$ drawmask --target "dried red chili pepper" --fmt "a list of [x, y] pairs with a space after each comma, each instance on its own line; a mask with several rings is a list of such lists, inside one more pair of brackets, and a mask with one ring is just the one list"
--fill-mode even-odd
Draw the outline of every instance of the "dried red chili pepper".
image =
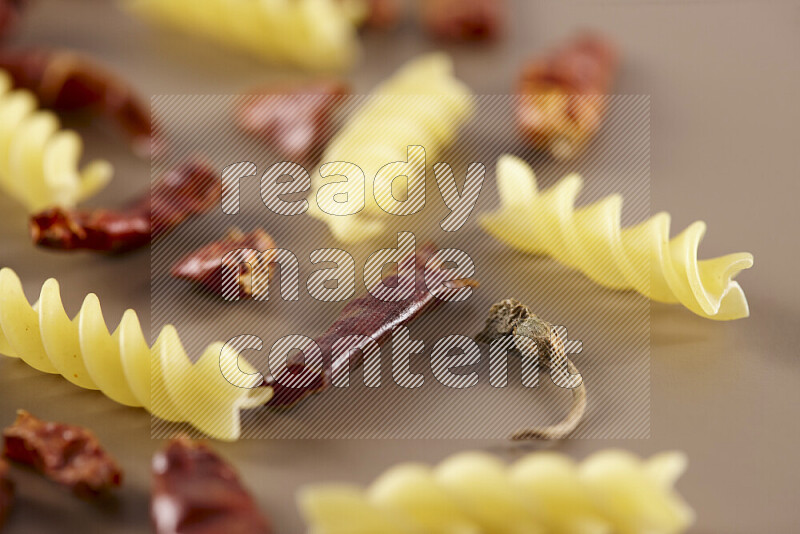
[[350, 90], [346, 83], [338, 80], [320, 80], [310, 83], [259, 88], [243, 99], [236, 109], [236, 122], [244, 131], [261, 139], [279, 151], [284, 156], [295, 162], [303, 162], [318, 155], [319, 151], [326, 145], [334, 133], [332, 121], [334, 113]]
[[607, 111], [607, 98], [602, 97], [611, 90], [618, 64], [618, 54], [615, 48], [608, 40], [594, 34], [583, 34], [548, 55], [534, 60], [525, 67], [518, 82], [517, 93], [520, 97], [516, 108], [516, 119], [523, 138], [535, 148], [548, 151], [556, 158], [569, 158], [578, 154], [599, 129]]
[[123, 474], [113, 458], [102, 448], [94, 434], [88, 430], [77, 426], [42, 421], [25, 411], [19, 410], [16, 422], [4, 430], [4, 454], [9, 460], [30, 466], [51, 480], [68, 487], [77, 495], [84, 497], [94, 497], [121, 485]]
[[365, 19], [362, 24], [367, 28], [379, 30], [387, 30], [397, 25], [402, 18], [406, 10], [406, 4], [404, 0], [367, 0], [367, 11]]
[[1, 529], [7, 517], [13, 502], [14, 494], [14, 488], [13, 484], [8, 477], [8, 472], [9, 466], [4, 460], [0, 459], [0, 527]]
[[[170, 273], [173, 277], [190, 281], [198, 284], [207, 290], [218, 295], [223, 295], [222, 280], [225, 265], [238, 270], [238, 298], [249, 298], [252, 294], [252, 270], [259, 268], [260, 263], [269, 263], [270, 257], [252, 253], [253, 250], [261, 252], [276, 248], [273, 239], [262, 229], [255, 229], [246, 235], [234, 227], [225, 238], [204, 246], [180, 259], [172, 268]], [[227, 259], [223, 265], [223, 258]]]
[[452, 40], [493, 40], [500, 36], [505, 26], [506, 12], [507, 8], [505, 0], [422, 0], [420, 7], [420, 21], [429, 33], [438, 38]]
[[261, 515], [255, 502], [243, 486], [235, 470], [207, 446], [185, 439], [179, 439], [170, 442], [165, 449], [154, 456], [152, 464], [153, 484], [151, 503], [151, 516], [156, 534], [268, 534], [273, 531], [266, 519]]
[[34, 49], [0, 51], [0, 67], [10, 74], [16, 86], [30, 90], [36, 95], [41, 105], [59, 112], [87, 112], [104, 116], [118, 125], [127, 136], [138, 154], [149, 155], [151, 150], [152, 126], [149, 106], [139, 98], [128, 83], [114, 73], [85, 56], [71, 51]]
[[69, 210], [53, 208], [33, 216], [30, 223], [31, 236], [35, 244], [47, 248], [59, 250], [87, 250], [116, 253], [124, 252], [145, 246], [155, 239], [164, 235], [188, 218], [208, 211], [219, 202], [221, 186], [212, 166], [207, 162], [196, 158], [177, 167], [169, 172], [151, 188], [150, 192], [124, 209], [117, 211], [100, 209], [96, 210]]
[[[389, 302], [376, 298], [369, 292], [345, 306], [337, 319], [316, 341], [325, 356], [331, 353], [333, 343], [346, 336], [357, 335], [366, 336], [381, 345], [390, 339], [393, 331], [431, 310], [443, 302], [439, 297], [447, 289], [442, 287], [438, 275], [425, 278], [427, 260], [436, 250], [431, 244], [421, 249], [417, 255], [413, 255], [401, 261], [401, 265], [414, 264], [416, 287], [412, 296], [403, 301]], [[271, 376], [265, 378], [265, 386], [273, 388], [273, 396], [266, 406], [279, 407], [291, 406], [310, 394], [321, 391], [330, 386], [333, 375], [343, 369], [354, 369], [361, 364], [363, 350], [369, 341], [365, 340], [347, 346], [342, 356], [325, 365], [322, 373], [304, 366], [304, 355], [296, 353], [290, 357], [284, 373], [278, 378]], [[469, 279], [451, 282], [451, 288], [477, 286], [477, 281]], [[381, 283], [388, 287], [396, 286], [398, 274], [394, 273], [384, 278]], [[434, 289], [429, 292], [428, 285], [435, 285]]]
[[0, 39], [4, 38], [18, 23], [22, 13], [28, 2], [27, 0], [0, 0]]

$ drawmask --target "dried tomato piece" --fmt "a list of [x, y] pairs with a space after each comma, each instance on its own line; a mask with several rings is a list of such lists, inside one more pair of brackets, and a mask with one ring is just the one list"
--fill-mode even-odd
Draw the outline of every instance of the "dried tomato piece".
[[6, 34], [12, 30], [18, 23], [21, 16], [22, 12], [28, 4], [28, 0], [0, 0], [0, 39], [4, 38]]
[[156, 534], [269, 534], [272, 530], [267, 520], [261, 515], [254, 500], [243, 486], [235, 469], [207, 446], [187, 439], [178, 439], [170, 442], [165, 449], [154, 456], [152, 464], [153, 484], [151, 503], [151, 516]]
[[59, 423], [41, 421], [26, 411], [20, 410], [16, 422], [4, 430], [4, 454], [9, 460], [30, 466], [51, 480], [68, 487], [77, 495], [84, 497], [94, 497], [121, 485], [123, 475], [115, 460], [102, 448], [94, 434], [88, 430], [81, 427]]
[[129, 139], [138, 155], [150, 155], [153, 131], [149, 106], [136, 94], [128, 82], [106, 68], [85, 56], [71, 51], [36, 49], [0, 50], [0, 67], [10, 74], [16, 86], [30, 90], [36, 95], [41, 105], [57, 112], [87, 112], [104, 116], [119, 126]]
[[422, 0], [420, 7], [420, 17], [422, 25], [426, 28], [429, 33], [438, 38], [452, 40], [490, 40], [498, 38], [504, 31], [507, 7], [505, 0]]
[[[212, 293], [223, 296], [222, 280], [225, 265], [238, 270], [237, 286], [238, 290], [238, 298], [247, 298], [252, 296], [252, 272], [262, 264], [270, 261], [270, 255], [257, 254], [252, 251], [264, 252], [275, 248], [274, 240], [263, 230], [258, 228], [245, 235], [238, 229], [232, 228], [224, 239], [209, 244], [183, 257], [172, 268], [170, 273], [173, 277], [194, 282]], [[226, 261], [223, 265], [223, 257]]]
[[556, 158], [568, 158], [576, 156], [600, 128], [607, 111], [607, 98], [603, 98], [611, 89], [618, 68], [618, 54], [615, 47], [605, 38], [591, 34], [583, 34], [546, 56], [533, 60], [524, 68], [517, 86], [518, 101], [516, 119], [523, 138], [535, 148], [548, 151]]
[[31, 236], [36, 245], [55, 250], [87, 250], [116, 253], [130, 251], [147, 245], [153, 240], [166, 234], [190, 217], [207, 212], [220, 201], [221, 186], [210, 163], [197, 159], [193, 159], [175, 168], [158, 181], [145, 196], [119, 211], [101, 209], [93, 210], [68, 210], [60, 208], [52, 208], [32, 217], [30, 223]]
[[8, 477], [8, 472], [9, 466], [4, 460], [0, 459], [0, 529], [5, 521], [12, 506], [14, 495], [14, 488], [13, 484]]
[[276, 149], [284, 156], [295, 162], [302, 162], [314, 157], [327, 143], [333, 135], [333, 116], [338, 106], [350, 92], [349, 86], [343, 81], [328, 79], [309, 83], [269, 87], [265, 86], [255, 90], [236, 107], [236, 122], [244, 131], [259, 138]]
[[[448, 289], [440, 285], [436, 276], [429, 277], [426, 282], [426, 263], [435, 250], [434, 245], [426, 245], [416, 255], [412, 255], [401, 261], [401, 265], [413, 262], [416, 285], [413, 295], [402, 301], [386, 301], [376, 298], [369, 292], [345, 306], [333, 324], [315, 340], [324, 354], [331, 355], [333, 343], [346, 336], [357, 335], [366, 336], [381, 345], [391, 338], [392, 333], [396, 328], [405, 325], [441, 304], [440, 294]], [[343, 368], [354, 369], [361, 364], [364, 349], [369, 341], [365, 339], [361, 342], [350, 345], [340, 358], [328, 362], [321, 373], [305, 366], [303, 354], [295, 352], [288, 360], [284, 374], [278, 377], [268, 376], [265, 380], [265, 385], [272, 388], [274, 393], [267, 406], [280, 407], [291, 406], [309, 395], [323, 390], [330, 386], [333, 376]], [[392, 273], [380, 282], [387, 287], [397, 286], [398, 273]], [[478, 285], [476, 280], [461, 280], [451, 284], [452, 288]], [[435, 285], [435, 289], [429, 291], [429, 285]]]

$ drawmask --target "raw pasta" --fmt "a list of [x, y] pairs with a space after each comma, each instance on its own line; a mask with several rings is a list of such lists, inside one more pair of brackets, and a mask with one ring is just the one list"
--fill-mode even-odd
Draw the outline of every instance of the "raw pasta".
[[251, 53], [272, 62], [285, 63], [316, 70], [337, 70], [350, 66], [359, 54], [356, 22], [353, 17], [357, 7], [354, 1], [325, 0], [124, 0], [130, 9], [146, 18], [190, 33], [199, 34], [233, 48]]
[[69, 208], [101, 189], [111, 178], [113, 170], [109, 162], [96, 160], [79, 170], [79, 162], [82, 150], [82, 141], [76, 132], [60, 129], [59, 119], [52, 112], [37, 109], [38, 105], [35, 96], [27, 90], [13, 90], [12, 78], [4, 71], [0, 70], [0, 187], [21, 203], [32, 213], [54, 206]]
[[[185, 422], [215, 439], [236, 440], [240, 434], [240, 410], [261, 405], [270, 399], [271, 390], [266, 388], [249, 389], [261, 378], [241, 359], [237, 359], [235, 351], [222, 351], [223, 343], [211, 344], [195, 365], [190, 361], [174, 328], [170, 325], [164, 328], [151, 349], [146, 342], [136, 314], [133, 310], [126, 311], [117, 330], [109, 334], [96, 294], [87, 295], [77, 316], [73, 319], [68, 318], [61, 301], [58, 281], [50, 279], [44, 283], [38, 302], [32, 307], [25, 296], [19, 279], [11, 269], [0, 269], [0, 354], [21, 359], [33, 368], [46, 373], [59, 374], [77, 386], [100, 391], [109, 398], [123, 405], [144, 408], [157, 417], [172, 422]], [[220, 370], [237, 369], [252, 375], [252, 383], [230, 384]]]
[[498, 459], [486, 453], [463, 453], [449, 459], [435, 468], [417, 464], [400, 465], [385, 473], [365, 491], [351, 486], [317, 486], [303, 490], [298, 497], [300, 506], [313, 534], [516, 534], [523, 533], [552, 534], [673, 534], [682, 532], [693, 523], [693, 513], [672, 487], [686, 467], [685, 455], [677, 452], [663, 453], [644, 461], [627, 452], [609, 450], [594, 454], [579, 465], [566, 456], [552, 452], [531, 453], [509, 467]]
[[592, 204], [576, 209], [575, 202], [584, 181], [577, 175], [569, 175], [547, 191], [538, 191], [534, 173], [525, 162], [512, 156], [504, 156], [498, 161], [497, 180], [502, 206], [499, 211], [481, 217], [480, 222], [485, 230], [515, 248], [530, 253], [550, 256], [567, 266], [579, 270], [594, 281], [606, 287], [619, 290], [634, 290], [653, 300], [668, 303], [680, 303], [696, 314], [710, 319], [731, 320], [749, 316], [748, 304], [741, 286], [732, 279], [741, 271], [753, 266], [753, 256], [748, 253], [737, 253], [706, 260], [698, 260], [698, 247], [706, 229], [705, 222], [697, 221], [670, 241], [670, 215], [662, 212], [639, 224], [625, 229], [621, 228], [622, 197], [612, 195]]
[[[435, 53], [412, 60], [373, 92], [328, 146], [322, 160], [334, 165], [328, 172], [335, 175], [336, 162], [353, 163], [362, 169], [367, 182], [364, 209], [354, 215], [342, 216], [330, 215], [320, 210], [317, 202], [310, 202], [310, 214], [325, 221], [336, 238], [345, 242], [363, 241], [381, 233], [385, 226], [382, 220], [388, 214], [375, 202], [375, 197], [384, 199], [392, 194], [390, 180], [375, 180], [373, 188], [369, 187], [379, 169], [390, 163], [408, 161], [408, 146], [422, 146], [426, 152], [426, 164], [428, 168], [455, 138], [459, 128], [474, 112], [474, 99], [468, 87], [453, 76], [453, 63], [446, 54]], [[317, 178], [312, 198], [324, 183]]]

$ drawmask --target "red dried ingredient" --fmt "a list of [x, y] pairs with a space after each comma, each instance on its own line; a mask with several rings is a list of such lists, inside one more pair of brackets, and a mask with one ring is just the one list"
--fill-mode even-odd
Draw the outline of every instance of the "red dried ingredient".
[[67, 210], [60, 208], [52, 208], [33, 216], [30, 222], [30, 231], [35, 244], [46, 248], [60, 250], [87, 250], [116, 253], [124, 252], [139, 248], [164, 235], [191, 216], [207, 212], [220, 201], [221, 186], [212, 166], [207, 162], [196, 158], [175, 168], [158, 181], [145, 196], [119, 211], [101, 209], [93, 210]]
[[151, 516], [156, 534], [268, 534], [273, 531], [266, 519], [261, 515], [255, 502], [243, 486], [235, 470], [207, 446], [184, 439], [171, 441], [164, 450], [155, 455], [152, 462], [153, 484], [151, 503]]
[[14, 487], [12, 482], [8, 478], [8, 472], [9, 466], [4, 460], [0, 459], [0, 527], [1, 529], [8, 515], [13, 502], [14, 494]]
[[[403, 301], [389, 302], [376, 298], [368, 292], [345, 306], [337, 319], [316, 341], [327, 360], [322, 374], [305, 366], [303, 355], [295, 352], [289, 359], [284, 374], [279, 380], [272, 376], [265, 378], [265, 386], [273, 388], [273, 396], [266, 406], [279, 407], [291, 406], [309, 395], [323, 390], [330, 386], [333, 375], [344, 369], [354, 369], [361, 364], [363, 357], [362, 353], [368, 341], [348, 345], [341, 358], [329, 361], [333, 343], [345, 336], [356, 335], [368, 336], [380, 345], [389, 340], [394, 329], [407, 324], [423, 314], [433, 309], [443, 302], [439, 297], [444, 290], [439, 282], [444, 281], [444, 271], [440, 271], [442, 278], [429, 276], [430, 285], [435, 286], [430, 292], [425, 278], [427, 260], [435, 251], [434, 245], [426, 245], [415, 255], [410, 256], [399, 263], [404, 266], [414, 263], [416, 287], [412, 296]], [[476, 287], [478, 283], [474, 280], [461, 280], [450, 284], [452, 288], [468, 286]], [[382, 282], [387, 287], [397, 286], [397, 273], [385, 277]]]
[[302, 162], [316, 156], [334, 134], [333, 115], [351, 89], [346, 83], [338, 80], [320, 80], [310, 83], [258, 88], [236, 107], [236, 122], [244, 131], [259, 138], [276, 149], [284, 156], [295, 162]]
[[28, 0], [0, 0], [0, 40], [4, 38], [10, 31], [14, 29], [19, 22], [23, 11], [28, 4]]
[[16, 86], [30, 90], [36, 95], [41, 105], [57, 112], [84, 112], [103, 116], [118, 125], [130, 140], [136, 152], [141, 155], [149, 155], [151, 150], [152, 126], [149, 105], [142, 101], [127, 82], [109, 70], [83, 55], [69, 51], [36, 49], [15, 50], [0, 50], [0, 67], [10, 74]]
[[16, 422], [4, 430], [4, 454], [9, 460], [30, 466], [51, 480], [68, 487], [77, 495], [88, 498], [97, 496], [121, 485], [123, 474], [115, 461], [101, 446], [92, 432], [81, 427], [51, 422], [42, 421], [25, 411], [19, 410]]
[[421, 0], [420, 9], [420, 21], [429, 33], [438, 38], [452, 40], [492, 40], [498, 38], [502, 33], [506, 24], [507, 8], [505, 0]]
[[605, 95], [611, 90], [618, 66], [618, 54], [615, 48], [608, 40], [594, 34], [583, 34], [546, 56], [534, 60], [525, 67], [518, 83], [517, 94], [523, 97], [518, 100], [516, 115], [517, 122], [524, 139], [535, 148], [548, 151], [556, 158], [569, 158], [578, 154], [599, 129], [607, 111], [607, 98], [597, 95]]
[[185, 256], [172, 267], [170, 273], [173, 277], [194, 282], [212, 293], [223, 296], [222, 280], [224, 268], [222, 259], [226, 258], [225, 265], [238, 270], [238, 298], [247, 298], [252, 296], [252, 273], [262, 263], [269, 263], [270, 255], [263, 256], [252, 251], [261, 252], [276, 248], [273, 239], [262, 229], [255, 229], [246, 235], [234, 227], [225, 238], [207, 245]]
[[363, 25], [367, 28], [379, 30], [387, 30], [397, 25], [405, 13], [406, 9], [406, 2], [403, 0], [367, 0], [367, 13]]

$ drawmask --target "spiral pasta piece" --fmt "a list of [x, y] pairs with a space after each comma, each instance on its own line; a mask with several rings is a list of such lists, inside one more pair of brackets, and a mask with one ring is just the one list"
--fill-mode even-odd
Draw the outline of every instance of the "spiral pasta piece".
[[113, 173], [111, 165], [107, 161], [95, 160], [79, 170], [79, 162], [82, 150], [82, 140], [76, 132], [60, 129], [59, 119], [51, 112], [37, 109], [38, 104], [32, 93], [24, 89], [14, 90], [11, 77], [4, 71], [0, 70], [0, 187], [26, 207], [32, 213], [56, 206], [70, 208], [85, 198], [91, 196], [108, 183]]
[[525, 162], [512, 156], [504, 156], [498, 161], [497, 180], [502, 205], [499, 211], [481, 217], [480, 223], [486, 231], [515, 248], [529, 253], [549, 256], [569, 267], [580, 271], [599, 284], [615, 290], [634, 290], [656, 302], [679, 303], [698, 315], [715, 320], [731, 320], [747, 317], [750, 311], [742, 287], [732, 279], [741, 271], [753, 266], [753, 256], [748, 253], [737, 253], [706, 260], [698, 260], [698, 248], [706, 229], [705, 223], [698, 220], [670, 241], [670, 215], [662, 212], [639, 224], [625, 229], [621, 228], [622, 197], [618, 195], [612, 195], [592, 204], [575, 209], [575, 201], [584, 183], [578, 175], [569, 175], [547, 191], [538, 191], [534, 173]]
[[[310, 202], [310, 214], [325, 221], [336, 238], [345, 242], [363, 241], [381, 233], [385, 226], [382, 220], [387, 214], [374, 199], [387, 200], [392, 194], [391, 177], [375, 178], [380, 168], [395, 162], [406, 162], [409, 157], [409, 146], [422, 146], [425, 150], [426, 166], [430, 167], [445, 148], [453, 142], [461, 125], [473, 115], [475, 104], [470, 89], [453, 75], [453, 63], [446, 54], [434, 53], [412, 60], [390, 78], [377, 87], [327, 147], [322, 160], [333, 165], [327, 173], [334, 175], [341, 169], [341, 175], [348, 175], [337, 162], [353, 163], [364, 172], [366, 184], [373, 183], [372, 192], [368, 185], [363, 210], [353, 215], [343, 216], [330, 215], [322, 211], [315, 201]], [[326, 182], [316, 179], [313, 198], [322, 185], [332, 186], [337, 180]]]
[[[174, 328], [167, 325], [161, 332], [152, 348], [148, 346], [136, 314], [132, 309], [125, 312], [118, 328], [112, 334], [108, 331], [97, 296], [89, 293], [76, 317], [71, 320], [64, 310], [57, 281], [51, 278], [43, 284], [38, 302], [31, 306], [24, 294], [20, 280], [11, 269], [0, 269], [0, 354], [20, 359], [30, 366], [42, 372], [61, 375], [74, 384], [85, 389], [98, 390], [115, 402], [132, 407], [142, 407], [157, 417], [172, 422], [185, 422], [211, 437], [222, 440], [236, 440], [240, 434], [240, 410], [261, 405], [270, 399], [271, 389], [251, 389], [260, 376], [233, 351], [222, 351], [223, 343], [211, 344], [194, 365], [189, 359]], [[252, 383], [234, 385], [227, 381], [222, 372], [238, 369], [252, 375]]]
[[248, 52], [271, 62], [286, 63], [313, 70], [338, 70], [350, 66], [360, 53], [354, 12], [360, 11], [354, 0], [124, 0], [130, 10], [150, 20], [193, 34], [198, 34], [234, 49]]
[[463, 453], [450, 458], [434, 468], [418, 464], [399, 465], [386, 472], [365, 491], [351, 486], [317, 486], [303, 490], [299, 496], [299, 503], [313, 534], [664, 534], [681, 533], [693, 523], [693, 513], [672, 487], [687, 465], [685, 455], [677, 452], [664, 453], [642, 460], [625, 451], [607, 450], [595, 454], [579, 464], [562, 454], [551, 452], [532, 453], [510, 466], [486, 453]]

